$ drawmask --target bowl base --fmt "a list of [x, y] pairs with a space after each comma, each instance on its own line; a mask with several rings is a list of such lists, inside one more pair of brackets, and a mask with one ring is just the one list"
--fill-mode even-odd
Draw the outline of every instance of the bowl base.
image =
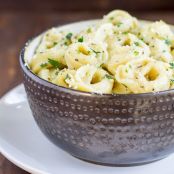
[[148, 164], [159, 161], [165, 158], [167, 157], [163, 157], [163, 158], [151, 161], [139, 163], [125, 164], [119, 164], [105, 163], [99, 162], [88, 160], [74, 156], [73, 154], [72, 156], [83, 161], [94, 164], [99, 165], [113, 167], [128, 167], [139, 166]]

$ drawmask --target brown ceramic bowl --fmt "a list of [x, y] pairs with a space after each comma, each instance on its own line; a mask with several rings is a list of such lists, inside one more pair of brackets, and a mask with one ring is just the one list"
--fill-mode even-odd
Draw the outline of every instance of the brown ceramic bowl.
[[[169, 90], [155, 93], [114, 95], [108, 94], [102, 95], [91, 93], [72, 90], [52, 84], [38, 77], [29, 70], [25, 64], [25, 60], [30, 57], [31, 57], [40, 40], [40, 36], [34, 39], [27, 44], [26, 48], [23, 49], [20, 56], [20, 64], [23, 71], [25, 88], [28, 97], [28, 101], [35, 119], [42, 132], [53, 142], [59, 147], [76, 157], [87, 161], [104, 165], [115, 165], [120, 166], [137, 165], [147, 163], [161, 159], [174, 152], [174, 90]], [[85, 22], [75, 23], [59, 28], [62, 30], [69, 28], [73, 31], [95, 22], [96, 21], [89, 21]]]

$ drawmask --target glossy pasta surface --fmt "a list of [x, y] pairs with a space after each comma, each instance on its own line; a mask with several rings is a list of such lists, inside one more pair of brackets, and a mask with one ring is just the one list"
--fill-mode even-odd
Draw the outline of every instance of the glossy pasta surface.
[[92, 25], [76, 33], [69, 31], [59, 31], [55, 28], [48, 30], [43, 36], [38, 47], [29, 64], [31, 71], [43, 79], [60, 86], [77, 90], [105, 94], [115, 93], [120, 94], [143, 93], [161, 91], [174, 88], [174, 35], [169, 25], [162, 21], [158, 21], [151, 23], [143, 23], [123, 10], [114, 10], [105, 16], [94, 25]]

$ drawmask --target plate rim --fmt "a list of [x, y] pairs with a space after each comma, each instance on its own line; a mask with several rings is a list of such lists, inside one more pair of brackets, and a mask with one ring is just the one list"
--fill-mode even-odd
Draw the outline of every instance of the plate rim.
[[[40, 168], [34, 165], [29, 164], [31, 163], [28, 164], [27, 160], [26, 159], [23, 163], [22, 159], [18, 158], [18, 157], [20, 154], [18, 149], [16, 150], [17, 154], [16, 152], [17, 155], [15, 155], [12, 153], [11, 153], [7, 150], [5, 150], [9, 148], [7, 147], [12, 147], [13, 149], [13, 146], [6, 141], [4, 140], [0, 137], [0, 142], [4, 143], [5, 145], [7, 144], [6, 148], [3, 148], [6, 146], [0, 144], [0, 153], [7, 159], [15, 165], [20, 168], [30, 173], [35, 174], [50, 174], [53, 172], [42, 170], [44, 169], [38, 169]], [[12, 89], [7, 92], [0, 100], [0, 105], [4, 104], [4, 103], [3, 99], [12, 92], [16, 90], [20, 89], [22, 90], [23, 88], [24, 92], [25, 92], [23, 84], [19, 84], [21, 85], [18, 85]], [[27, 102], [27, 100], [24, 101]], [[25, 156], [27, 155], [25, 154], [24, 154]]]
[[[18, 167], [24, 170], [25, 171], [35, 174], [50, 174], [48, 173], [47, 173], [34, 167], [32, 167], [32, 166], [25, 163], [24, 163], [18, 159], [17, 159], [1, 146], [1, 143], [0, 146], [0, 153], [8, 160]], [[4, 103], [3, 100], [4, 98], [12, 92], [20, 88], [24, 88], [24, 87], [23, 83], [21, 83], [16, 86], [7, 91], [0, 99], [0, 105]], [[1, 138], [0, 136], [0, 140], [5, 142], [6, 143], [5, 141], [1, 139]]]

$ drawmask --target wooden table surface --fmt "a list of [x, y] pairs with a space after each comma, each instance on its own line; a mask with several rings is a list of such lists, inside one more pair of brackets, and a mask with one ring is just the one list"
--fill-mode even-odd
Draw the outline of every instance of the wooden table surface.
[[[43, 12], [44, 13], [20, 12], [22, 13], [16, 12], [1, 12], [0, 15], [0, 96], [1, 96], [10, 89], [22, 82], [22, 76], [20, 71], [18, 59], [20, 51], [24, 44], [28, 39], [53, 26], [55, 26], [70, 22], [88, 19], [97, 18], [101, 17], [105, 12], [87, 12], [89, 11], [77, 12], [73, 11], [71, 12], [66, 11], [64, 12], [53, 13], [47, 12], [49, 13]], [[135, 15], [140, 18], [150, 20], [157, 20], [162, 19], [169, 23], [174, 24], [174, 12], [131, 12]], [[0, 153], [0, 174], [26, 174], [28, 173], [20, 169], [10, 162], [4, 157]]]

